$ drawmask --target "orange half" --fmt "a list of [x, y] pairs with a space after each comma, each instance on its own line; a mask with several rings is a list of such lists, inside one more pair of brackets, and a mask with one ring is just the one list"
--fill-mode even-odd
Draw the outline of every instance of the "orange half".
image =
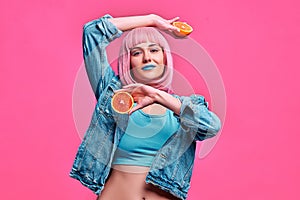
[[185, 22], [176, 21], [175, 23], [174, 21], [172, 25], [180, 29], [180, 30], [179, 34], [178, 32], [175, 32], [176, 35], [181, 36], [186, 36], [190, 34], [193, 30], [193, 29], [190, 25]]
[[132, 109], [134, 102], [133, 97], [127, 92], [119, 92], [115, 93], [112, 99], [111, 104], [113, 109], [117, 112], [123, 114], [127, 113]]

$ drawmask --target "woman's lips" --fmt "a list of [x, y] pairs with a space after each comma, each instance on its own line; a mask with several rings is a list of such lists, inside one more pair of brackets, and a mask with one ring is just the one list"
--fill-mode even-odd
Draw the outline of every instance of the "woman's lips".
[[142, 66], [142, 70], [147, 71], [151, 70], [157, 66], [153, 65], [147, 65], [143, 67]]

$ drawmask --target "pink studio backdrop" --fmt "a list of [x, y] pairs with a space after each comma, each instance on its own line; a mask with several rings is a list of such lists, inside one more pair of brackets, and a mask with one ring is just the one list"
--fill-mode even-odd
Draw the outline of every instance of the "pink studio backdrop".
[[0, 155], [1, 159], [0, 172], [0, 199], [10, 200], [15, 199], [51, 199], [94, 200], [96, 195], [68, 176], [76, 152], [81, 140], [74, 124], [72, 109], [72, 93], [77, 73], [82, 63], [81, 34], [83, 23], [107, 13], [116, 16], [150, 13], [158, 13], [167, 18], [178, 16], [192, 25], [195, 29], [191, 37], [204, 47], [217, 65], [224, 82], [227, 98], [227, 112], [221, 135], [216, 145], [207, 157], [202, 159], [196, 158], [191, 190], [188, 200], [280, 200], [284, 199], [295, 200], [300, 199], [299, 187], [300, 183], [299, 135], [300, 89], [299, 79], [300, 13], [299, 1], [294, 0], [276, 1], [239, 1], [235, 0], [207, 1], [188, 0], [184, 1], [125, 1], [116, 0], [104, 1], [74, 1], [69, 0], [21, 1], [1, 1], [0, 12], [1, 29], [0, 46], [1, 65], [0, 72], [0, 121]]

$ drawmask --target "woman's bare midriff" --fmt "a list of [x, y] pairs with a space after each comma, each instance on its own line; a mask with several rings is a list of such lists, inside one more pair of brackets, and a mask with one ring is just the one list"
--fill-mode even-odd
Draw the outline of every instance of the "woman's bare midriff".
[[112, 169], [111, 173], [100, 196], [99, 196], [97, 200], [177, 200], [179, 199], [170, 194], [162, 190], [151, 184], [146, 184], [145, 180], [149, 170], [149, 167], [133, 166], [119, 165], [115, 165]]

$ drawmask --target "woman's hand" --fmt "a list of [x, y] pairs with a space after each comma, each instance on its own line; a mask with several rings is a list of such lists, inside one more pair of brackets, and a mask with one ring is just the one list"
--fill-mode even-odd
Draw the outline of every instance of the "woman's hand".
[[180, 114], [181, 102], [176, 98], [169, 94], [165, 92], [147, 85], [146, 85], [138, 83], [136, 84], [130, 84], [125, 86], [121, 89], [114, 92], [120, 92], [122, 91], [130, 93], [137, 104], [135, 107], [133, 107], [129, 113], [130, 114], [135, 111], [143, 108], [154, 103], [157, 103], [171, 110], [178, 115]]
[[154, 14], [150, 14], [149, 17], [152, 18], [153, 21], [152, 26], [153, 26], [165, 32], [175, 38], [180, 38], [182, 39], [186, 37], [186, 35], [180, 33], [180, 29], [177, 27], [173, 26], [173, 22], [177, 22], [175, 21], [179, 20], [179, 17], [176, 17], [172, 19], [168, 20], [165, 19], [159, 16]]
[[171, 24], [179, 19], [179, 17], [176, 17], [172, 19], [168, 20], [161, 17], [157, 15], [153, 14], [151, 14], [150, 17], [152, 18], [153, 22], [153, 26], [163, 31], [174, 32], [174, 31], [179, 32], [179, 29], [176, 27]]
[[137, 104], [135, 107], [133, 107], [129, 113], [130, 114], [135, 111], [139, 109], [143, 108], [156, 102], [155, 96], [157, 95], [158, 89], [156, 89], [150, 86], [142, 84], [130, 84], [125, 86], [121, 89], [114, 92], [127, 92], [131, 94], [134, 100]]

